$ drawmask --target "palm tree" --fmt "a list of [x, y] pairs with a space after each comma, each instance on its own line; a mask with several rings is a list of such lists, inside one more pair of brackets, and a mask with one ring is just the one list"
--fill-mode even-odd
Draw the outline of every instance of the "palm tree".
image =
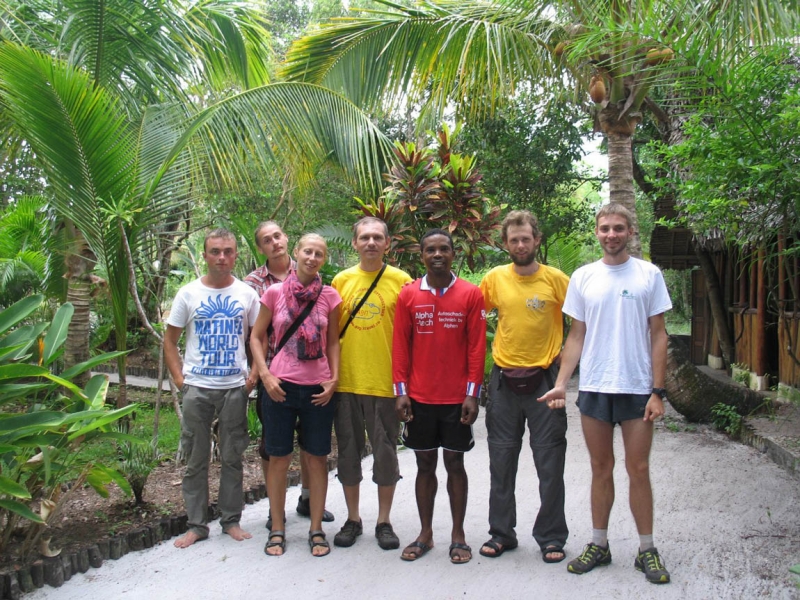
[[[290, 50], [282, 73], [287, 79], [319, 83], [340, 92], [368, 110], [405, 101], [419, 102], [438, 119], [446, 107], [454, 107], [460, 118], [484, 117], [525, 86], [549, 86], [551, 90], [565, 90], [571, 82], [576, 88], [571, 100], [582, 104], [590, 91], [596, 124], [608, 139], [610, 201], [622, 203], [635, 214], [631, 141], [646, 107], [663, 119], [665, 114], [653, 99], [653, 88], [691, 77], [688, 65], [731, 60], [750, 43], [763, 43], [780, 35], [790, 35], [797, 21], [796, 3], [767, 0], [712, 1], [672, 0], [562, 0], [556, 3], [539, 0], [424, 0], [409, 8], [384, 0], [376, 0], [389, 8], [373, 12], [370, 17], [340, 20], [296, 42]], [[630, 249], [637, 256], [642, 252], [637, 233]]]
[[[171, 231], [203, 194], [209, 181], [216, 186], [246, 185], [249, 167], [288, 170], [299, 184], [307, 183], [316, 165], [326, 160], [335, 162], [364, 187], [376, 186], [387, 143], [361, 112], [343, 97], [312, 84], [268, 84], [267, 49], [256, 12], [233, 0], [206, 0], [181, 11], [179, 2], [149, 2], [69, 0], [63, 3], [39, 2], [51, 12], [31, 13], [28, 6], [5, 1], [0, 8], [15, 18], [0, 21], [16, 25], [0, 31], [6, 42], [0, 42], [0, 122], [8, 148], [23, 142], [33, 150], [46, 177], [52, 204], [63, 220], [71, 242], [66, 254], [68, 298], [76, 308], [65, 355], [69, 365], [87, 357], [92, 269], [98, 261], [103, 263], [109, 278], [118, 350], [126, 349], [128, 302], [132, 281], [126, 246], [137, 250], [146, 232]], [[51, 15], [44, 22], [28, 23], [31, 14]]]

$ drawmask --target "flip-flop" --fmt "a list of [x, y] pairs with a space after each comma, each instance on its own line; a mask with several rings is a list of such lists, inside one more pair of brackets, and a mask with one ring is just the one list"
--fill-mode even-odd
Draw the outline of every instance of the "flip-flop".
[[[542, 558], [545, 563], [558, 563], [562, 561], [567, 557], [562, 547], [554, 545], [549, 545], [541, 549], [542, 554]], [[549, 553], [561, 553], [561, 558], [548, 558], [547, 555]]]
[[[463, 564], [467, 563], [471, 560], [472, 556], [472, 552], [471, 547], [462, 543], [452, 542], [449, 548], [450, 561], [454, 564]], [[453, 554], [453, 550], [463, 550], [469, 552], [469, 556], [465, 558]]]
[[[517, 545], [509, 545], [501, 544], [493, 540], [489, 540], [484, 543], [479, 551], [479, 553], [483, 556], [491, 558], [496, 558], [501, 556], [505, 551], [509, 551], [517, 548]], [[489, 553], [484, 551], [484, 547], [487, 547], [494, 551], [493, 553]]]
[[[403, 551], [400, 558], [406, 561], [415, 561], [423, 556], [432, 549], [433, 546], [420, 541], [414, 541], [407, 546]], [[409, 549], [415, 549], [413, 548], [419, 549], [419, 553], [408, 553]]]

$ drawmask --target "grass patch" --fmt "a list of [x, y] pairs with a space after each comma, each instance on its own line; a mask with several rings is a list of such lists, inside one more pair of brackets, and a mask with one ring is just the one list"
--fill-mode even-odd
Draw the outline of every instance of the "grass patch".
[[[177, 450], [180, 438], [180, 422], [171, 404], [162, 404], [160, 413], [159, 424], [158, 451], [163, 457], [174, 457]], [[111, 440], [99, 440], [94, 443], [88, 444], [81, 454], [81, 464], [92, 462], [114, 468], [118, 467], [118, 463], [121, 459], [117, 443]], [[155, 412], [152, 404], [142, 404], [140, 408], [134, 412], [130, 421], [128, 433], [148, 443], [152, 440]], [[130, 402], [142, 402], [143, 398], [137, 398], [138, 394], [131, 394]]]

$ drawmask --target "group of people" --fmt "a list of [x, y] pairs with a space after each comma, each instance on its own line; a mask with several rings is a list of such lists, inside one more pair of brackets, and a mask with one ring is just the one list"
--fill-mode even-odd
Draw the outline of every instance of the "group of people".
[[[385, 550], [400, 548], [390, 517], [399, 471], [396, 448], [399, 429], [405, 446], [415, 451], [417, 470], [415, 490], [420, 523], [419, 535], [400, 552], [402, 560], [417, 561], [433, 547], [433, 519], [439, 449], [445, 466], [452, 521], [449, 561], [459, 565], [473, 558], [463, 528], [469, 490], [463, 455], [475, 445], [472, 432], [484, 379], [487, 311], [498, 311], [486, 415], [490, 469], [489, 537], [479, 554], [493, 559], [517, 547], [515, 484], [526, 422], [539, 483], [540, 508], [532, 532], [545, 563], [563, 562], [569, 532], [565, 516], [566, 385], [580, 361], [578, 405], [592, 468], [591, 496], [592, 540], [567, 568], [578, 575], [611, 562], [607, 531], [614, 495], [613, 426], [621, 425], [630, 487], [630, 504], [641, 542], [633, 565], [655, 584], [671, 579], [653, 541], [653, 503], [648, 464], [655, 420], [664, 413], [667, 338], [663, 314], [672, 307], [663, 278], [656, 266], [628, 255], [627, 242], [633, 231], [631, 214], [621, 205], [608, 204], [597, 213], [595, 230], [604, 257], [576, 271], [572, 277], [536, 261], [542, 237], [534, 214], [512, 210], [502, 222], [502, 240], [512, 263], [493, 268], [477, 287], [452, 273], [455, 249], [450, 232], [432, 228], [419, 241], [425, 275], [414, 281], [404, 272], [385, 263], [391, 237], [385, 222], [368, 216], [354, 224], [352, 244], [360, 262], [324, 285], [318, 272], [328, 257], [324, 239], [309, 233], [298, 240], [292, 261], [287, 235], [272, 220], [259, 225], [254, 238], [267, 262], [241, 282], [230, 273], [236, 258], [236, 240], [230, 232], [216, 229], [207, 235], [203, 254], [209, 272], [178, 291], [168, 321], [164, 355], [174, 380], [183, 393], [182, 443], [188, 457], [183, 487], [189, 530], [174, 543], [182, 549], [208, 537], [207, 513], [209, 432], [212, 419], [218, 418], [221, 465], [219, 504], [221, 530], [238, 541], [252, 536], [239, 526], [242, 504], [242, 454], [247, 444], [247, 396], [257, 386], [264, 434], [260, 448], [270, 506], [265, 554], [278, 557], [286, 552], [285, 515], [287, 474], [296, 432], [301, 453], [302, 490], [296, 512], [311, 518], [308, 545], [313, 556], [325, 556], [332, 550], [321, 524], [334, 518], [325, 508], [332, 427], [338, 442], [338, 474], [349, 514], [332, 542], [338, 547], [351, 547], [364, 530], [359, 507], [362, 456], [369, 439], [379, 503], [374, 535]], [[177, 344], [185, 329], [186, 350], [182, 361]], [[572, 320], [564, 343], [564, 314]]]

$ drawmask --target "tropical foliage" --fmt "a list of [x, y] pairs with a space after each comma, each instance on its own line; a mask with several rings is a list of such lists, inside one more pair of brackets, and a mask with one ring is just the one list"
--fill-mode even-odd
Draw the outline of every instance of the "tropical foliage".
[[[380, 168], [388, 149], [385, 140], [364, 115], [346, 99], [316, 85], [269, 83], [267, 35], [255, 6], [229, 0], [210, 0], [185, 6], [179, 2], [144, 2], [71, 0], [63, 3], [37, 2], [35, 6], [4, 2], [0, 49], [0, 98], [8, 161], [19, 148], [31, 148], [47, 184], [46, 194], [64, 227], [68, 298], [77, 309], [67, 345], [66, 360], [71, 365], [88, 359], [89, 317], [95, 264], [103, 265], [111, 295], [117, 349], [126, 349], [129, 299], [135, 296], [136, 265], [159, 265], [154, 289], [162, 289], [176, 237], [195, 228], [191, 208], [211, 189], [248, 188], [253, 170], [287, 172], [295, 186], [308, 185], [321, 162], [332, 162], [363, 188], [378, 187]], [[124, 359], [120, 359], [120, 372], [124, 384]]]
[[453, 237], [457, 260], [465, 262], [473, 272], [477, 267], [484, 251], [495, 244], [493, 233], [499, 228], [500, 206], [495, 205], [484, 194], [476, 156], [453, 152], [453, 141], [459, 130], [452, 132], [445, 124], [436, 136], [437, 144], [426, 146], [422, 140], [418, 142], [395, 143], [395, 162], [384, 178], [389, 183], [379, 201], [361, 202], [362, 213], [383, 218], [392, 234], [390, 259], [413, 276], [420, 275], [419, 250], [418, 243], [425, 231], [437, 227], [448, 231]]
[[[82, 390], [72, 382], [75, 377], [96, 365], [114, 358], [114, 354], [102, 355], [58, 373], [57, 367], [62, 356], [66, 334], [74, 309], [70, 304], [61, 305], [50, 323], [29, 318], [41, 308], [43, 297], [35, 294], [0, 312], [0, 552], [5, 548], [14, 532], [23, 536], [23, 555], [39, 549], [48, 554], [46, 527], [56, 520], [69, 493], [86, 483], [103, 495], [107, 495], [107, 484], [113, 481], [129, 494], [131, 488], [118, 472], [103, 465], [82, 460], [82, 451], [94, 441], [105, 438], [131, 439], [112, 430], [112, 424], [133, 411], [137, 405], [111, 411], [104, 405], [108, 384], [104, 376], [95, 375]], [[69, 490], [63, 485], [69, 481], [74, 482]]]
[[[460, 120], [490, 114], [527, 87], [544, 86], [555, 93], [575, 87], [574, 101], [584, 105], [589, 91], [596, 127], [606, 135], [609, 155], [610, 198], [635, 212], [632, 163], [632, 138], [646, 108], [669, 128], [669, 118], [652, 93], [663, 84], [674, 85], [676, 78], [693, 78], [696, 65], [725, 64], [746, 50], [747, 43], [762, 43], [781, 35], [793, 36], [797, 16], [795, 3], [746, 0], [734, 3], [638, 0], [600, 3], [586, 0], [541, 1], [537, 0], [495, 0], [491, 2], [432, 0], [405, 7], [385, 1], [386, 10], [372, 12], [367, 18], [344, 19], [296, 42], [287, 55], [286, 78], [317, 82], [343, 93], [360, 106], [373, 107], [410, 101], [423, 103], [423, 114], [439, 115], [452, 106]], [[635, 255], [641, 253], [636, 235], [629, 248]]]
[[800, 183], [797, 177], [797, 166], [800, 162], [800, 142], [796, 134], [800, 127], [800, 60], [795, 49], [781, 48], [770, 52], [758, 51], [732, 71], [732, 77], [719, 81], [717, 90], [698, 104], [697, 111], [686, 120], [683, 127], [684, 138], [677, 145], [660, 145], [666, 171], [674, 173], [669, 183], [677, 193], [685, 224], [701, 234], [724, 230], [730, 241], [746, 244], [766, 239], [780, 232], [789, 237], [796, 237], [800, 231]]

